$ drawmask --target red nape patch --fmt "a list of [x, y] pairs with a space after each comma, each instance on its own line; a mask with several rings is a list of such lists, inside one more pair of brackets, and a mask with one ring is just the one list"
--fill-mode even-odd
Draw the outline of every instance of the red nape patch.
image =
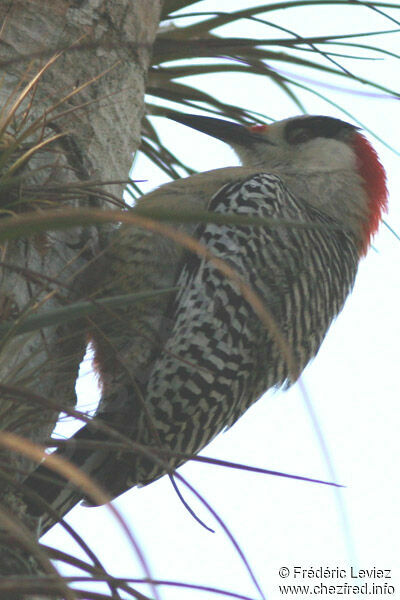
[[364, 228], [365, 233], [364, 242], [361, 251], [361, 255], [365, 255], [371, 243], [372, 238], [377, 231], [382, 217], [382, 213], [387, 211], [387, 199], [388, 193], [386, 185], [386, 174], [376, 152], [367, 139], [361, 133], [356, 133], [354, 137], [353, 144], [357, 159], [358, 170], [363, 180], [363, 184], [368, 197], [369, 215], [369, 219]]
[[256, 133], [261, 132], [261, 133], [266, 131], [269, 127], [267, 124], [259, 124], [255, 125], [248, 127], [249, 130]]

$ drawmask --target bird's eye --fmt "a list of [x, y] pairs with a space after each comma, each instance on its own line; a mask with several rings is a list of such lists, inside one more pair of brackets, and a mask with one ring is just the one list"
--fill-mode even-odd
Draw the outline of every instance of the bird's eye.
[[307, 141], [311, 139], [313, 136], [312, 132], [308, 128], [300, 127], [299, 128], [293, 129], [288, 136], [288, 139], [289, 143], [294, 144], [302, 143]]

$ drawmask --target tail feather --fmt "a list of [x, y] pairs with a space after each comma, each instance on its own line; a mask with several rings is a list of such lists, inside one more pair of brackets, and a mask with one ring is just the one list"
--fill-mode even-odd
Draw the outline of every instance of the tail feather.
[[[71, 483], [68, 478], [48, 467], [45, 460], [24, 482], [25, 500], [27, 507], [27, 513], [34, 517], [41, 519], [40, 526], [42, 535], [78, 503], [86, 497], [85, 491]], [[106, 449], [106, 436], [87, 424], [77, 432], [63, 447], [56, 451], [56, 455], [67, 459], [74, 465], [94, 480], [102, 480], [101, 473], [109, 468], [109, 462], [112, 458], [112, 452]], [[87, 444], [88, 441], [99, 443], [99, 449], [94, 449]], [[90, 499], [92, 506], [94, 499]]]

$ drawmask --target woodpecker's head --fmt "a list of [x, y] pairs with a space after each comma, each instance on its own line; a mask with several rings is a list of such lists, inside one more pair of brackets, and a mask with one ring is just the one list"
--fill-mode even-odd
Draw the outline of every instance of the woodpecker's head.
[[335, 118], [324, 116], [302, 116], [290, 118], [267, 125], [245, 126], [219, 119], [195, 115], [171, 113], [170, 118], [226, 142], [235, 150], [244, 166], [282, 172], [292, 191], [318, 208], [339, 219], [357, 232], [361, 254], [365, 253], [387, 207], [386, 175], [375, 151], [367, 139], [361, 134], [356, 126]]

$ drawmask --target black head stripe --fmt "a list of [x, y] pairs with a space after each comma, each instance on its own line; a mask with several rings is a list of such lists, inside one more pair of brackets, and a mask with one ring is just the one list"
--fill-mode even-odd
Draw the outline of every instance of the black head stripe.
[[315, 138], [320, 137], [341, 139], [345, 139], [348, 135], [348, 133], [357, 129], [355, 126], [339, 119], [325, 116], [310, 116], [289, 121], [285, 128], [285, 138], [288, 143], [293, 144], [300, 143]]

